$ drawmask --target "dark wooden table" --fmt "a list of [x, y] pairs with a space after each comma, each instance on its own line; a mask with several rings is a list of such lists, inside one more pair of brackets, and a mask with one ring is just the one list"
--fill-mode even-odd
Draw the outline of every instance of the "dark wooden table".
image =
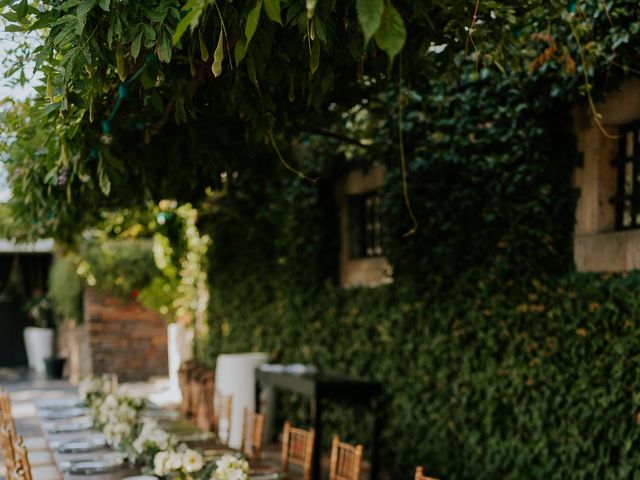
[[312, 479], [320, 480], [321, 468], [322, 411], [323, 403], [328, 400], [337, 401], [357, 406], [364, 406], [370, 409], [373, 415], [370, 452], [371, 466], [371, 480], [376, 480], [378, 476], [378, 448], [379, 420], [378, 416], [380, 397], [383, 388], [379, 383], [371, 381], [337, 374], [323, 373], [300, 373], [266, 371], [259, 368], [255, 372], [256, 386], [256, 411], [260, 410], [260, 397], [262, 388], [273, 387], [278, 390], [290, 391], [299, 394], [308, 398], [310, 402], [310, 415], [315, 434]]

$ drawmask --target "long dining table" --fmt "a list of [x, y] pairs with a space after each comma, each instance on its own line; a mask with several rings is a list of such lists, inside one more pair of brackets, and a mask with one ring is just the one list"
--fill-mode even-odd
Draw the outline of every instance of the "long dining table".
[[[98, 473], [70, 473], [69, 468], [70, 462], [81, 461], [92, 461], [118, 457], [119, 453], [105, 443], [103, 435], [89, 425], [89, 417], [79, 414], [73, 418], [55, 419], [50, 418], [52, 412], [64, 405], [68, 408], [80, 408], [80, 399], [71, 397], [63, 399], [36, 401], [36, 408], [49, 449], [58, 469], [65, 480], [120, 480], [127, 477], [143, 474], [139, 468], [125, 462], [121, 465], [112, 467], [109, 471]], [[224, 445], [211, 434], [202, 430], [190, 421], [179, 418], [177, 412], [166, 411], [166, 416], [157, 408], [150, 411], [164, 429], [189, 445], [202, 451], [214, 451], [220, 454], [225, 452], [234, 453], [233, 449]], [[86, 442], [94, 441], [101, 446], [87, 453], [61, 453], [60, 447], [71, 442]], [[76, 431], [68, 431], [71, 424], [75, 425]]]

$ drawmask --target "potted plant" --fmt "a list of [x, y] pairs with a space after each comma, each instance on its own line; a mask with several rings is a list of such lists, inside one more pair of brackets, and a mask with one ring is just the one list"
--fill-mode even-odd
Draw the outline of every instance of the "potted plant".
[[57, 356], [55, 346], [55, 324], [53, 312], [49, 299], [45, 296], [36, 294], [32, 298], [26, 305], [27, 312], [34, 325], [26, 328], [24, 332], [24, 337], [29, 365], [32, 369], [39, 373], [47, 373], [48, 378], [62, 378], [65, 359]]
[[39, 373], [45, 373], [45, 367], [44, 359], [49, 357], [53, 354], [54, 344], [54, 332], [53, 317], [50, 304], [47, 297], [37, 293], [25, 304], [24, 308], [33, 326], [26, 327], [24, 331], [24, 339], [27, 355], [29, 367], [33, 370]]

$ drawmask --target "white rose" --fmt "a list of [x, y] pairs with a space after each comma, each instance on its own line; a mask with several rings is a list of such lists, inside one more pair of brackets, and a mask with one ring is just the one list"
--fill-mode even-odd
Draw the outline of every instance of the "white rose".
[[182, 455], [179, 453], [175, 452], [171, 452], [169, 457], [167, 461], [167, 466], [168, 470], [173, 471], [177, 471], [181, 469], [182, 467]]
[[198, 452], [191, 449], [189, 449], [184, 452], [182, 459], [183, 466], [185, 471], [189, 473], [199, 472], [203, 467], [204, 463], [202, 455]]
[[158, 476], [163, 476], [168, 473], [167, 468], [167, 463], [169, 459], [169, 452], [165, 451], [159, 451], [154, 457], [154, 473]]

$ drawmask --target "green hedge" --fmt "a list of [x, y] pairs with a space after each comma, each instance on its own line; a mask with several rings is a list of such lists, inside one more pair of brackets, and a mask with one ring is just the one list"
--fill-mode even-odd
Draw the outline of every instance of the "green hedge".
[[[256, 276], [243, 283], [218, 289], [212, 303], [217, 326], [211, 336], [215, 352], [258, 350], [271, 352], [276, 360], [287, 362], [315, 362], [323, 368], [372, 377], [384, 383], [388, 402], [385, 415], [383, 463], [400, 478], [410, 478], [413, 465], [424, 464], [430, 472], [447, 479], [537, 479], [636, 478], [640, 472], [640, 431], [634, 415], [640, 410], [638, 388], [640, 369], [640, 275], [612, 278], [578, 274], [560, 278], [543, 279], [523, 285], [499, 286], [468, 283], [436, 299], [396, 285], [372, 290], [345, 290], [331, 286], [308, 292], [291, 292]], [[367, 441], [355, 416], [349, 411], [333, 419], [332, 428], [353, 441]], [[267, 297], [262, 292], [268, 287], [274, 295]]]

